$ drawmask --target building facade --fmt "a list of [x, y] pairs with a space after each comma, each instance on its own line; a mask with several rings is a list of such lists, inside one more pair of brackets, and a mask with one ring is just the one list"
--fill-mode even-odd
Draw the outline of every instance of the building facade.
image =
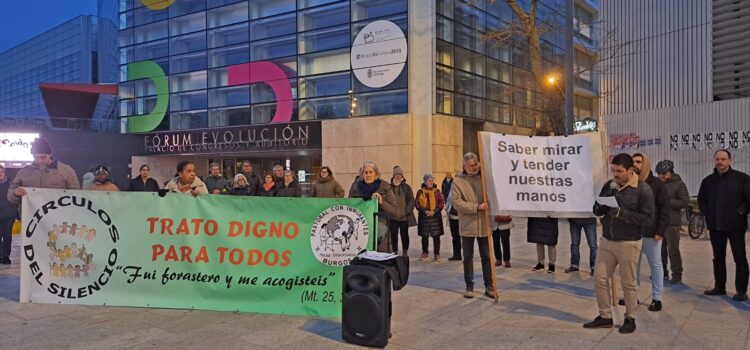
[[[113, 84], [118, 82], [117, 51], [116, 43], [117, 33], [115, 22], [117, 15], [117, 5], [113, 0], [98, 0], [98, 16], [78, 16], [0, 54], [0, 125], [8, 129], [52, 130], [61, 129], [79, 129], [80, 123], [74, 119], [66, 120], [55, 120], [49, 116], [40, 89], [40, 83], [109, 83]], [[100, 131], [117, 132], [121, 128], [114, 112], [116, 96], [102, 96], [97, 104], [92, 123], [87, 123], [87, 127]]]
[[[394, 165], [402, 166], [410, 182], [419, 182], [423, 174], [431, 171], [439, 179], [458, 168], [464, 151], [476, 151], [476, 131], [486, 130], [530, 135], [545, 122], [533, 103], [541, 87], [529, 83], [527, 48], [522, 40], [498, 43], [482, 39], [485, 33], [510, 26], [515, 16], [504, 1], [420, 0], [206, 0], [164, 1], [121, 0], [119, 12], [120, 82], [119, 116], [126, 120], [128, 132], [142, 136], [146, 153], [133, 159], [133, 170], [146, 162], [163, 181], [172, 176], [177, 159], [193, 158], [201, 175], [206, 175], [209, 162], [220, 162], [227, 177], [238, 171], [243, 160], [252, 160], [257, 171], [268, 172], [275, 163], [297, 170], [303, 183], [309, 183], [321, 165], [329, 165], [346, 188], [366, 159], [376, 162], [387, 180]], [[539, 1], [539, 22], [548, 28], [542, 39], [545, 67], [560, 73], [565, 51], [562, 31], [564, 0]], [[580, 118], [596, 116], [590, 103], [582, 102], [577, 110]], [[591, 1], [576, 1], [593, 17], [597, 10]], [[576, 52], [589, 53], [585, 40], [577, 39]], [[587, 85], [576, 94], [595, 93], [596, 85]], [[585, 76], [578, 85], [595, 81]], [[528, 11], [529, 2], [520, 2]]]
[[745, 63], [750, 41], [745, 34], [750, 6], [747, 2], [736, 2], [699, 0], [671, 1], [605, 1], [601, 8], [606, 30], [614, 32], [602, 55], [608, 55], [607, 49], [626, 46], [625, 55], [617, 56], [612, 69], [601, 77], [602, 93], [605, 97], [601, 105], [606, 139], [610, 154], [622, 152], [641, 152], [652, 157], [652, 164], [663, 159], [672, 159], [692, 195], [697, 195], [701, 180], [713, 170], [713, 153], [719, 149], [727, 149], [733, 153], [734, 167], [745, 172], [750, 171], [750, 88], [748, 84], [748, 67]]

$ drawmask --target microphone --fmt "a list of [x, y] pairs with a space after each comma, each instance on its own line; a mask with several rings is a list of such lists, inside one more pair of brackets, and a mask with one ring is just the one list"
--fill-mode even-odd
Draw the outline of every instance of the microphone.
[[618, 185], [613, 181], [611, 181], [610, 184], [610, 189], [608, 193], [609, 196], [613, 196], [617, 193]]

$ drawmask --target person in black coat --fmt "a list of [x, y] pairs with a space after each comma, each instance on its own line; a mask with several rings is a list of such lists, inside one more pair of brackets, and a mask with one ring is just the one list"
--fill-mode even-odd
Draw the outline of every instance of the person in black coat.
[[726, 246], [728, 240], [736, 266], [736, 275], [735, 279], [736, 295], [732, 298], [737, 301], [747, 301], [748, 280], [750, 273], [746, 256], [745, 235], [748, 228], [748, 213], [750, 209], [750, 177], [744, 173], [731, 168], [732, 161], [731, 154], [728, 150], [720, 150], [715, 152], [714, 157], [715, 168], [713, 173], [702, 180], [699, 191], [698, 200], [700, 211], [704, 214], [707, 226], [710, 232], [710, 237], [713, 254], [713, 266], [715, 282], [714, 288], [705, 291], [705, 295], [726, 295]]
[[538, 263], [533, 269], [535, 271], [543, 270], [545, 257], [544, 247], [547, 247], [549, 258], [549, 263], [548, 272], [551, 273], [555, 272], [556, 252], [556, 246], [558, 242], [558, 218], [539, 218], [529, 217], [527, 228], [527, 241], [530, 243], [536, 243]]
[[415, 200], [415, 206], [418, 211], [418, 233], [422, 240], [422, 254], [419, 260], [429, 260], [428, 252], [429, 236], [433, 239], [434, 260], [438, 263], [442, 261], [439, 254], [440, 248], [440, 237], [444, 234], [443, 230], [442, 211], [444, 207], [444, 199], [439, 189], [437, 189], [434, 183], [434, 177], [430, 174], [425, 174], [423, 178], [424, 181], [421, 187], [417, 192]]
[[253, 187], [249, 184], [246, 178], [243, 174], [236, 174], [233, 180], [234, 184], [232, 188], [229, 192], [230, 195], [243, 196], [252, 196], [256, 194], [253, 191]]
[[144, 164], [140, 167], [139, 172], [139, 176], [131, 180], [126, 190], [127, 191], [157, 192], [158, 192], [160, 188], [158, 184], [154, 179], [149, 177], [150, 173], [150, 169], [149, 166]]
[[276, 197], [301, 197], [301, 189], [293, 174], [292, 170], [284, 170], [284, 180], [281, 184], [277, 184], [277, 188]]
[[277, 184], [275, 181], [274, 176], [270, 174], [266, 174], [264, 177], [264, 182], [261, 186], [259, 192], [260, 196], [265, 197], [275, 197], [277, 193]]
[[7, 196], [11, 182], [11, 180], [7, 178], [5, 168], [0, 165], [0, 264], [11, 264], [10, 256], [12, 239], [12, 228], [15, 221], [18, 216], [17, 206], [11, 203], [7, 200]]

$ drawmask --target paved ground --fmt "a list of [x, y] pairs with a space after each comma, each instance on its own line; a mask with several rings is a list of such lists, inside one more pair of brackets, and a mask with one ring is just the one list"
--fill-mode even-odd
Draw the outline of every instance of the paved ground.
[[[412, 258], [412, 273], [408, 287], [393, 294], [392, 338], [389, 349], [749, 349], [750, 303], [734, 303], [730, 297], [706, 297], [701, 292], [712, 284], [711, 253], [709, 241], [691, 240], [684, 235], [681, 243], [685, 269], [685, 284], [666, 287], [664, 299], [665, 310], [657, 313], [648, 312], [645, 307], [650, 301], [650, 285], [644, 285], [638, 292], [643, 305], [638, 309], [636, 334], [622, 335], [615, 329], [585, 330], [580, 325], [596, 316], [591, 277], [587, 272], [564, 274], [569, 260], [569, 238], [567, 228], [561, 230], [557, 273], [532, 272], [531, 267], [535, 262], [535, 246], [525, 243], [525, 222], [519, 221], [512, 234], [512, 269], [498, 268], [500, 303], [496, 305], [486, 298], [464, 299], [462, 270], [460, 262], [421, 262]], [[0, 267], [0, 349], [220, 349], [262, 349], [266, 348], [311, 349], [358, 348], [341, 341], [339, 319], [329, 319], [258, 314], [181, 310], [30, 304], [18, 304], [19, 272], [18, 251], [14, 251], [14, 265]], [[413, 232], [411, 254], [417, 257], [420, 244], [417, 236]], [[443, 252], [450, 254], [450, 237], [444, 235]], [[730, 292], [733, 293], [733, 264], [729, 258]], [[615, 324], [621, 323], [624, 306], [616, 311]], [[588, 261], [588, 250], [584, 241], [582, 245], [582, 261]], [[476, 283], [481, 286], [481, 267], [476, 263]], [[643, 270], [646, 282], [650, 273], [646, 265]]]

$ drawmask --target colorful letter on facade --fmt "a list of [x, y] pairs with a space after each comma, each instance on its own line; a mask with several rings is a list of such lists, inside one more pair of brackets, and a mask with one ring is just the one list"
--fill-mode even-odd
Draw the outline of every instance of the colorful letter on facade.
[[127, 64], [128, 72], [127, 76], [128, 80], [145, 79], [149, 79], [154, 83], [157, 96], [156, 104], [152, 111], [148, 114], [143, 116], [128, 117], [128, 132], [132, 133], [152, 131], [161, 123], [166, 113], [169, 102], [169, 90], [167, 77], [161, 67], [155, 61], [140, 61]]
[[140, 0], [142, 4], [152, 10], [161, 10], [167, 8], [172, 5], [175, 1], [176, 0]]
[[228, 67], [228, 85], [230, 86], [257, 83], [264, 83], [270, 86], [274, 91], [276, 98], [276, 112], [270, 123], [283, 123], [291, 121], [293, 110], [293, 99], [291, 86], [285, 72], [277, 65], [271, 62], [263, 61], [257, 61]]

